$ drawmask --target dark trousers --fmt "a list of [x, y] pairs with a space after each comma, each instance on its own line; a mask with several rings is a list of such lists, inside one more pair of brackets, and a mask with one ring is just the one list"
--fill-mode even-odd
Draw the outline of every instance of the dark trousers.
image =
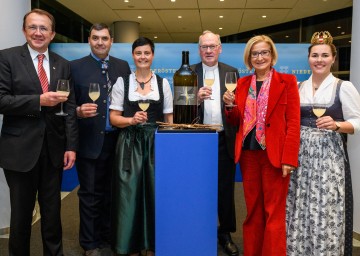
[[234, 161], [230, 156], [227, 150], [224, 132], [220, 132], [219, 135], [218, 160], [218, 214], [219, 224], [218, 233], [236, 232], [236, 219], [235, 212], [234, 193], [235, 171], [235, 165]]
[[61, 200], [60, 195], [62, 175], [62, 168], [57, 168], [53, 166], [49, 158], [46, 142], [44, 144], [43, 149], [36, 165], [29, 172], [21, 172], [9, 170], [4, 170], [5, 175], [10, 191], [11, 217], [10, 223], [9, 256], [30, 256], [30, 241], [32, 216], [37, 194], [40, 209], [41, 219], [41, 230], [43, 246], [43, 255], [49, 255], [53, 256], [63, 255], [62, 240], [62, 231], [60, 214]]
[[117, 137], [115, 133], [110, 133], [105, 135], [104, 142], [100, 156], [96, 159], [91, 159], [79, 157], [76, 162], [76, 166], [80, 185], [78, 192], [79, 201], [80, 221], [79, 241], [81, 246], [85, 251], [97, 248], [107, 247], [110, 243], [110, 216], [111, 194], [111, 178], [115, 147]]

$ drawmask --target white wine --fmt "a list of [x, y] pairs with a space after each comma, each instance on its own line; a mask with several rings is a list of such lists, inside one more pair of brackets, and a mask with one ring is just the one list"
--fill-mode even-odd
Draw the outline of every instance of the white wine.
[[138, 104], [140, 108], [142, 111], [146, 111], [149, 107], [150, 103], [148, 102], [139, 102]]
[[57, 90], [57, 92], [65, 96], [69, 96], [70, 92], [68, 91], [63, 91]]
[[208, 86], [212, 86], [214, 83], [214, 79], [209, 78], [205, 78], [204, 81], [205, 85]]
[[94, 103], [100, 96], [100, 92], [98, 91], [91, 91], [93, 92], [89, 92], [89, 96]]
[[236, 83], [226, 83], [225, 85], [228, 91], [230, 91], [230, 92], [234, 91], [237, 85]]
[[326, 108], [313, 108], [313, 112], [317, 117], [321, 117], [323, 114], [324, 116], [324, 114], [326, 110]]

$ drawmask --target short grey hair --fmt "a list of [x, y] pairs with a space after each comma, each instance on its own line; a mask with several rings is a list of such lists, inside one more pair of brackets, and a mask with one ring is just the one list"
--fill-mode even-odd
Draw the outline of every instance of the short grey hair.
[[209, 30], [207, 30], [203, 31], [203, 33], [199, 36], [199, 40], [198, 44], [201, 45], [201, 41], [203, 36], [207, 34], [213, 34], [217, 37], [218, 41], [218, 44], [221, 45], [221, 41], [220, 36], [219, 34], [216, 34]]

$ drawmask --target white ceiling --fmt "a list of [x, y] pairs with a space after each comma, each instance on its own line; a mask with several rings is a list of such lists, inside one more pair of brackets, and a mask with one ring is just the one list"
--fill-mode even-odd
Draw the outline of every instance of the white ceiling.
[[[171, 2], [171, 0], [126, 0], [92, 0], [59, 0], [57, 1], [92, 23], [101, 22], [111, 25], [115, 21], [135, 21], [140, 23], [140, 35], [148, 37], [159, 43], [184, 43], [197, 42], [199, 35], [205, 30], [210, 30], [224, 36], [252, 30], [295, 20], [352, 6], [353, 0], [222, 0], [176, 0], [176, 2]], [[261, 17], [266, 14], [266, 18]], [[137, 16], [142, 16], [141, 20]], [[181, 20], [178, 16], [182, 16]]]

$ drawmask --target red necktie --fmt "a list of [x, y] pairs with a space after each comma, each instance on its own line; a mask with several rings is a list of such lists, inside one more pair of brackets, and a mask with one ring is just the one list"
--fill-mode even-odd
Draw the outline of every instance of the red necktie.
[[43, 60], [45, 56], [44, 54], [39, 54], [38, 57], [38, 72], [39, 80], [40, 80], [43, 92], [44, 93], [48, 91], [48, 79], [45, 71], [43, 65]]

